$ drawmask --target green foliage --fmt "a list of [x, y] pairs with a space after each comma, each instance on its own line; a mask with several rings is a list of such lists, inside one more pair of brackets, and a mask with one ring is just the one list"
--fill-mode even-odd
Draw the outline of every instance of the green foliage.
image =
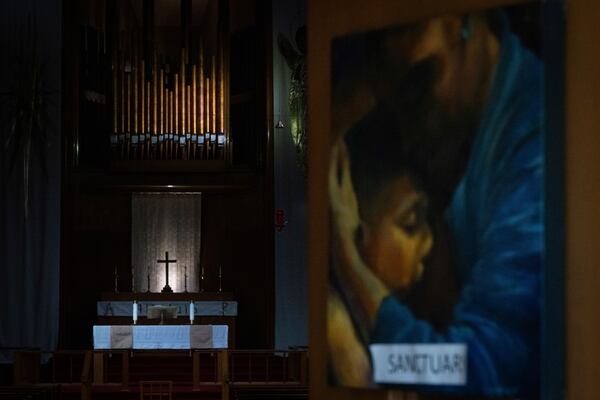
[[13, 62], [13, 70], [10, 78], [8, 91], [3, 93], [8, 111], [8, 118], [4, 125], [6, 140], [4, 144], [4, 151], [8, 160], [8, 173], [13, 174], [18, 163], [22, 163], [23, 172], [25, 219], [28, 215], [29, 203], [29, 184], [31, 171], [35, 160], [39, 161], [43, 175], [47, 178], [46, 149], [48, 145], [48, 135], [51, 130], [51, 123], [49, 115], [49, 107], [55, 92], [48, 89], [45, 77], [45, 66], [41, 59], [39, 51], [38, 36], [35, 19], [30, 16], [25, 27], [21, 33], [12, 58]]
[[306, 60], [306, 49], [305, 45], [306, 27], [302, 26], [297, 30], [295, 39], [296, 47], [293, 46], [290, 40], [280, 33], [278, 36], [278, 47], [286, 62], [292, 71], [291, 78], [291, 85], [289, 93], [288, 103], [290, 114], [292, 139], [295, 145], [297, 156], [297, 162], [306, 175], [307, 169], [307, 85]]

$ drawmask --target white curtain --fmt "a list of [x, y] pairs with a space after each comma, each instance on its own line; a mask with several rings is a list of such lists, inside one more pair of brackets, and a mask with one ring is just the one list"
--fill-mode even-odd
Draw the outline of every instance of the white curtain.
[[201, 193], [137, 193], [132, 196], [132, 272], [134, 280], [134, 292], [146, 292], [148, 284], [148, 273], [150, 277], [150, 292], [160, 292], [166, 283], [165, 264], [157, 262], [164, 259], [167, 251], [169, 259], [178, 261], [169, 265], [169, 286], [176, 292], [183, 292], [185, 288], [185, 277], [187, 273], [187, 292], [195, 292], [199, 290], [199, 281], [201, 241]]

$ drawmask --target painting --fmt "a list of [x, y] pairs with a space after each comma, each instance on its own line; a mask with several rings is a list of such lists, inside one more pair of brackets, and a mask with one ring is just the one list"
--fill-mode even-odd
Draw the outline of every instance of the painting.
[[541, 5], [537, 3], [436, 16], [385, 28], [341, 35], [331, 41], [330, 115], [331, 149], [328, 160], [327, 191], [330, 225], [326, 336], [328, 386], [349, 388], [396, 388], [425, 393], [478, 396], [540, 398], [541, 382], [543, 301], [546, 231], [545, 66], [541, 41]]

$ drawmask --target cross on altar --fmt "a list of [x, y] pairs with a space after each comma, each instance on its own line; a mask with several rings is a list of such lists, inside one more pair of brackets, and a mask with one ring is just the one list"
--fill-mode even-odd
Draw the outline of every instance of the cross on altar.
[[169, 283], [169, 263], [175, 263], [178, 261], [176, 260], [169, 260], [168, 254], [168, 250], [166, 253], [165, 251], [165, 259], [163, 260], [157, 260], [158, 263], [164, 263], [166, 267], [166, 284], [163, 288], [161, 292], [164, 293], [173, 293], [173, 290], [170, 288]]

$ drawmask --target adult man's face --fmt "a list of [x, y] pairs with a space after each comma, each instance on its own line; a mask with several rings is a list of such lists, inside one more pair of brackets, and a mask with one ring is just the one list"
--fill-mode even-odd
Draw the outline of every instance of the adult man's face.
[[[372, 76], [372, 86], [378, 103], [387, 107], [396, 118], [403, 144], [399, 156], [410, 161], [427, 185], [426, 190], [442, 209], [446, 205], [466, 166], [472, 140], [477, 129], [489, 85], [489, 77], [493, 74], [494, 60], [481, 56], [486, 54], [484, 45], [491, 36], [482, 19], [463, 16], [445, 16], [399, 30], [390, 31], [376, 36], [373, 66], [380, 72]], [[466, 28], [470, 34], [466, 37], [463, 32]]]

